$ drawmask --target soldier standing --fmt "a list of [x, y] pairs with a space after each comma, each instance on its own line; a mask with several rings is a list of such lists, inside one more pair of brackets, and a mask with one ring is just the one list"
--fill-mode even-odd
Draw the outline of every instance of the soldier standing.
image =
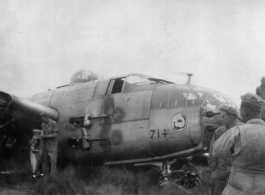
[[223, 126], [219, 127], [215, 132], [212, 139], [210, 146], [208, 160], [208, 164], [210, 169], [211, 177], [211, 182], [210, 195], [221, 195], [227, 183], [227, 180], [230, 174], [230, 168], [231, 164], [230, 162], [230, 158], [216, 157], [213, 156], [213, 145], [216, 140], [220, 137], [229, 129], [235, 126], [236, 124], [237, 111], [235, 108], [226, 106], [225, 105], [220, 107], [221, 113], [219, 119]]
[[225, 133], [214, 143], [213, 150], [213, 155], [217, 157], [228, 157], [231, 152], [232, 164], [231, 172], [228, 183], [226, 187], [223, 192], [223, 195], [245, 195], [264, 194], [265, 190], [265, 184], [264, 186], [265, 176], [265, 123], [260, 117], [261, 110], [265, 101], [257, 95], [251, 93], [247, 93], [241, 97], [240, 115], [245, 125], [236, 126]]
[[41, 135], [41, 136], [44, 141], [43, 161], [44, 176], [45, 174], [47, 175], [49, 171], [48, 171], [50, 168], [50, 176], [54, 177], [56, 174], [56, 165], [58, 153], [58, 147], [57, 138], [58, 130], [57, 123], [49, 118], [47, 114], [47, 113], [44, 112], [40, 114], [42, 122], [41, 127], [43, 131], [43, 135]]
[[[260, 96], [264, 101], [265, 99], [265, 78], [264, 75], [261, 79], [261, 85], [256, 88], [256, 94]], [[261, 114], [261, 120], [262, 118], [265, 122], [265, 107], [263, 107]]]

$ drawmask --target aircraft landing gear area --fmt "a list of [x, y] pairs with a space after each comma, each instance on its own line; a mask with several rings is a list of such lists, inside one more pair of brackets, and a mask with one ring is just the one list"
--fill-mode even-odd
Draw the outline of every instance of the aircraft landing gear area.
[[203, 194], [203, 188], [202, 183], [203, 183], [202, 179], [203, 175], [195, 166], [190, 163], [188, 159], [178, 159], [170, 162], [166, 161], [162, 161], [162, 166], [160, 166], [160, 170], [162, 173], [162, 175], [159, 180], [159, 183], [161, 186], [169, 184], [175, 184], [179, 189], [187, 194], [194, 194], [195, 191], [197, 195], [198, 194]]

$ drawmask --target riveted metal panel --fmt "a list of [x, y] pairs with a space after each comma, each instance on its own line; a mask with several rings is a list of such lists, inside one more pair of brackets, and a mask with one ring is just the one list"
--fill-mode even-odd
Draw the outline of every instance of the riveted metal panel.
[[61, 120], [65, 120], [62, 122], [68, 121], [70, 117], [84, 115], [87, 107], [93, 96], [95, 88], [97, 81], [81, 84], [78, 84], [61, 88], [57, 88], [55, 91], [51, 101], [50, 106], [56, 108], [59, 113], [60, 119]]
[[78, 102], [86, 101], [91, 100], [94, 93], [95, 86], [97, 82], [98, 81], [93, 81], [93, 82], [78, 84], [61, 88], [57, 88], [54, 93], [53, 97], [51, 101], [51, 106], [56, 107], [66, 105], [72, 105]]
[[[75, 156], [76, 158], [93, 160], [95, 158], [103, 158], [106, 160], [112, 160], [133, 159], [138, 158], [151, 157], [150, 146], [148, 140], [148, 120], [143, 120], [112, 124], [101, 125], [99, 126], [97, 119], [94, 123], [92, 128], [87, 130], [88, 136], [92, 139], [107, 139], [107, 141], [100, 141], [92, 143], [92, 147], [90, 151], [74, 150], [70, 148], [64, 152], [69, 156]], [[73, 130], [71, 135], [69, 134], [68, 136], [76, 137], [80, 137], [80, 130], [76, 129], [77, 130]]]
[[102, 105], [101, 116], [108, 116], [109, 118], [106, 122], [104, 119], [104, 122], [111, 123], [118, 123], [127, 121], [140, 120], [149, 118], [150, 104], [151, 99], [152, 91], [138, 91], [140, 92], [128, 93], [124, 93], [114, 94], [107, 96], [106, 95], [103, 99]]
[[96, 87], [94, 97], [95, 98], [101, 97], [105, 95], [106, 93], [107, 88], [109, 84], [109, 80], [104, 80], [106, 81], [99, 81]]
[[50, 102], [51, 99], [54, 92], [55, 91], [46, 91], [48, 92], [39, 93], [33, 96], [34, 97], [30, 100], [36, 103], [43, 104], [41, 105], [49, 106]]
[[[201, 137], [200, 118], [200, 107], [182, 107], [184, 108], [165, 109], [155, 110], [151, 110], [150, 114], [149, 127], [149, 135], [151, 148], [155, 155], [159, 155], [176, 151], [180, 151], [191, 147], [197, 144]], [[175, 124], [179, 119], [183, 126], [178, 128], [178, 124]]]

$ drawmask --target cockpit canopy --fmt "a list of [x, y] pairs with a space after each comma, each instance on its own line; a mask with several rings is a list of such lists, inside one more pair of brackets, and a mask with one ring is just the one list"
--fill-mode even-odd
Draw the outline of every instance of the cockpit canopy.
[[123, 77], [115, 78], [116, 79], [111, 79], [108, 89], [107, 94], [111, 94], [125, 92], [129, 92], [141, 86], [150, 86], [150, 84], [173, 84], [172, 82], [160, 79], [154, 78], [149, 77], [149, 76], [138, 74], [130, 74]]
[[98, 75], [92, 72], [93, 71], [85, 70], [80, 70], [73, 74], [72, 78], [71, 76], [71, 80], [70, 84], [81, 83], [90, 82], [96, 80], [101, 80], [103, 77], [100, 75]]

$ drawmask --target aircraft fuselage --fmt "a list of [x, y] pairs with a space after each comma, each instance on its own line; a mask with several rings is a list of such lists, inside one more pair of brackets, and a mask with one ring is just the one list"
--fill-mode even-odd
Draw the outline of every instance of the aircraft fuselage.
[[[131, 74], [124, 76], [111, 78], [82, 83], [75, 83], [70, 85], [59, 87], [54, 90], [36, 94], [27, 100], [53, 109], [58, 112], [58, 117], [52, 116], [57, 119], [59, 130], [58, 138], [61, 150], [65, 157], [78, 162], [100, 160], [111, 163], [132, 163], [170, 159], [181, 157], [189, 156], [206, 149], [205, 147], [209, 142], [211, 135], [206, 130], [208, 126], [218, 126], [214, 120], [206, 118], [205, 113], [207, 110], [217, 111], [222, 103], [232, 104], [232, 101], [219, 93], [212, 90], [194, 86], [188, 84], [184, 85], [175, 84], [162, 80], [150, 78], [144, 75]], [[82, 138], [81, 127], [77, 127], [69, 123], [70, 118], [84, 115], [88, 114], [93, 118], [90, 126], [86, 128], [88, 139], [97, 141], [90, 142], [90, 148], [86, 150], [79, 148], [70, 147], [66, 142], [71, 138]]]

